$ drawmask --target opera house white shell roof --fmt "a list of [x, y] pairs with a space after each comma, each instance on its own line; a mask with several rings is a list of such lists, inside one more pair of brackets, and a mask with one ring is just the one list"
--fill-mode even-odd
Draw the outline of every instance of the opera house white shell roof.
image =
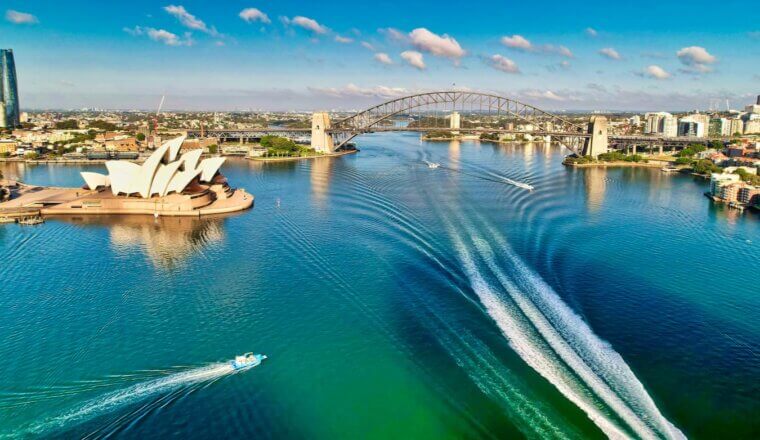
[[164, 196], [172, 192], [181, 193], [197, 176], [201, 182], [210, 182], [226, 159], [218, 157], [205, 159], [199, 163], [202, 150], [198, 149], [187, 152], [177, 158], [181, 146], [187, 136], [181, 136], [165, 143], [159, 148], [154, 151], [142, 165], [124, 161], [107, 161], [105, 165], [108, 171], [108, 175], [90, 172], [82, 172], [81, 174], [89, 189], [95, 189], [101, 186], [110, 186], [113, 195], [126, 194], [138, 194], [144, 198], [149, 198], [154, 195]]

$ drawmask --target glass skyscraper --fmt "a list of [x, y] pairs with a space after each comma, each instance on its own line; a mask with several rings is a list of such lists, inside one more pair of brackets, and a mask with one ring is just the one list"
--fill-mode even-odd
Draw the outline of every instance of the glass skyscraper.
[[16, 74], [14, 58], [12, 49], [0, 49], [0, 79], [1, 83], [0, 90], [0, 128], [13, 128], [20, 127], [20, 114]]

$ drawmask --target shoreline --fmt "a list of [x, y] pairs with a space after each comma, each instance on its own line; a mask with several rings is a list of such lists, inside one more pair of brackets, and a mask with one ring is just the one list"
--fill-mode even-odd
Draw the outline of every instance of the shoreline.
[[289, 162], [293, 161], [314, 159], [318, 158], [333, 157], [339, 157], [350, 154], [355, 154], [361, 150], [355, 149], [338, 153], [309, 156], [285, 157], [245, 157], [245, 159], [253, 161], [264, 162]]
[[[602, 162], [584, 163], [580, 164], [563, 161], [563, 165], [571, 167], [584, 168], [591, 168], [600, 167], [604, 168], [611, 167], [630, 167], [653, 168], [661, 168], [670, 164], [663, 162], [630, 162], [624, 161]], [[681, 169], [689, 169], [685, 167]]]

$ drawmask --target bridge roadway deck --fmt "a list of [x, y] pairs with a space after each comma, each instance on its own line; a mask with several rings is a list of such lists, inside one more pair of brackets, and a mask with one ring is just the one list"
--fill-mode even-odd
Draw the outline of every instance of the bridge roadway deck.
[[[529, 131], [510, 129], [476, 128], [463, 128], [455, 129], [444, 127], [374, 127], [370, 129], [361, 129], [341, 128], [329, 129], [328, 132], [334, 134], [342, 134], [357, 133], [361, 134], [377, 132], [418, 132], [441, 131], [468, 133], [484, 133], [527, 134], [538, 136], [573, 137], [587, 138], [591, 135], [587, 133], [575, 133], [548, 131]], [[715, 138], [711, 139], [692, 137], [674, 137], [635, 135], [609, 135], [608, 139], [612, 146], [619, 145], [637, 145], [641, 146], [656, 145], [669, 145], [680, 146], [692, 143], [704, 143], [709, 140], [726, 142], [730, 138]], [[216, 136], [226, 138], [251, 138], [258, 137], [268, 134], [290, 134], [296, 136], [311, 135], [311, 129], [305, 128], [290, 128], [275, 127], [271, 128], [249, 129], [204, 130], [204, 135], [212, 137]], [[197, 137], [201, 134], [200, 130], [188, 130], [188, 136]]]

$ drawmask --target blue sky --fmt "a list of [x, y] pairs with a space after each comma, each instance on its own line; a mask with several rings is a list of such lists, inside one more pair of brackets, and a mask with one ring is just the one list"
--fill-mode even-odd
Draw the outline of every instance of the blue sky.
[[125, 2], [4, 0], [0, 9], [0, 47], [14, 49], [22, 108], [154, 108], [165, 93], [167, 109], [271, 109], [275, 110], [354, 109], [412, 92], [455, 87], [495, 92], [549, 109], [590, 109], [677, 110], [709, 107], [712, 101], [729, 99], [734, 109], [752, 102], [760, 91], [760, 9], [750, 1], [637, 1], [554, 1], [532, 2], [492, 1], [449, 2], [417, 1], [330, 2], [280, 1], [134, 1]]

